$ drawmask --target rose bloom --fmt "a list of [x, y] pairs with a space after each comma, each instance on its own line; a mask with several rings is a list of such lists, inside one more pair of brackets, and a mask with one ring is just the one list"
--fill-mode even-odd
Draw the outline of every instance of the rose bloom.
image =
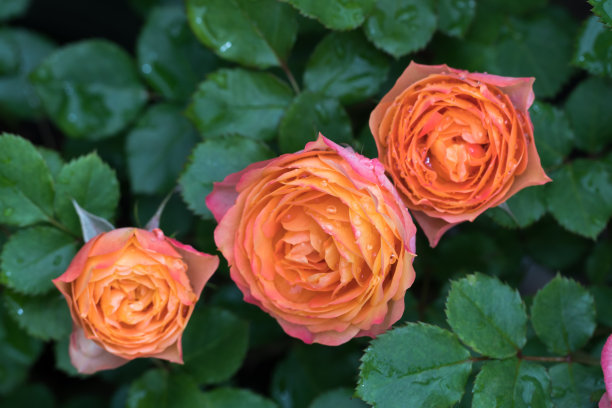
[[612, 408], [612, 403], [609, 396], [612, 396], [612, 335], [610, 335], [607, 340], [603, 348], [601, 355], [601, 363], [602, 369], [604, 376], [604, 380], [606, 391], [601, 398], [599, 404], [599, 408]]
[[73, 329], [69, 350], [71, 361], [79, 372], [87, 374], [120, 366], [135, 358], [154, 357], [182, 364], [181, 337], [201, 292], [206, 283], [218, 266], [218, 257], [202, 253], [165, 236], [159, 228], [152, 231], [133, 228], [120, 228], [94, 237], [83, 246], [72, 261], [65, 273], [53, 281], [67, 300], [73, 322]]
[[341, 344], [357, 336], [375, 336], [383, 332], [401, 317], [404, 309], [404, 295], [415, 279], [412, 264], [415, 251], [415, 226], [379, 162], [368, 159], [336, 144], [320, 135], [317, 141], [308, 143], [303, 151], [252, 164], [243, 171], [228, 176], [222, 183], [216, 183], [206, 202], [219, 223], [215, 231], [215, 242], [229, 263], [232, 278], [243, 293], [246, 301], [255, 304], [275, 318], [287, 333], [308, 343], [314, 342], [329, 345]]
[[501, 204], [518, 191], [528, 186], [544, 184], [550, 181], [542, 169], [533, 136], [533, 128], [528, 111], [534, 99], [532, 88], [534, 78], [513, 78], [456, 70], [445, 65], [427, 66], [412, 62], [373, 111], [370, 118], [370, 127], [378, 148], [379, 158], [389, 173], [405, 203], [429, 239], [431, 246], [435, 246], [443, 234], [454, 225], [466, 221], [472, 221], [487, 209]]

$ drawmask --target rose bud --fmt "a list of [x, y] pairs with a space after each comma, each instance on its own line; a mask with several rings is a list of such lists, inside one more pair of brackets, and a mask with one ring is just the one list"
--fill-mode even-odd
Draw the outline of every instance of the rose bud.
[[116, 368], [138, 357], [154, 357], [182, 364], [181, 337], [203, 288], [218, 266], [218, 257], [198, 252], [189, 246], [167, 237], [158, 229], [151, 231], [134, 228], [121, 228], [97, 235], [86, 243], [79, 251], [64, 274], [52, 281], [66, 298], [72, 316], [73, 326], [69, 350], [72, 363], [79, 372], [88, 374], [101, 370]]
[[404, 202], [426, 234], [431, 246], [435, 246], [443, 234], [454, 225], [466, 221], [472, 221], [487, 209], [501, 204], [518, 191], [528, 186], [544, 184], [550, 181], [541, 166], [533, 135], [533, 128], [528, 111], [534, 99], [532, 88], [534, 78], [513, 78], [456, 70], [445, 65], [427, 66], [412, 62], [373, 111], [370, 118], [370, 127], [378, 148], [379, 159], [388, 171]]
[[317, 141], [307, 144], [304, 150], [253, 164], [240, 172], [228, 175], [222, 183], [216, 183], [206, 202], [219, 223], [215, 231], [215, 242], [230, 264], [231, 277], [243, 293], [245, 300], [258, 306], [277, 320], [285, 332], [308, 343], [338, 345], [358, 336], [375, 336], [383, 332], [401, 317], [404, 309], [404, 294], [414, 281], [415, 226], [379, 162], [365, 158], [349, 149], [341, 147], [320, 135]]
[[612, 408], [611, 395], [612, 397], [612, 335], [610, 335], [607, 340], [602, 350], [601, 357], [601, 363], [602, 369], [604, 376], [604, 380], [606, 391], [601, 398], [599, 404], [599, 408]]

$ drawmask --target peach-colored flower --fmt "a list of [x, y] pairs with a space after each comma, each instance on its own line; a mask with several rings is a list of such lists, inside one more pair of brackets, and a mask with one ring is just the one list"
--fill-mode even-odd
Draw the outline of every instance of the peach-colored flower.
[[604, 393], [599, 403], [599, 408], [612, 408], [612, 403], [610, 397], [612, 394], [612, 335], [610, 335], [607, 340], [602, 350], [601, 357], [601, 364], [604, 376], [604, 381], [606, 389], [606, 393]]
[[373, 111], [370, 118], [370, 127], [378, 148], [379, 158], [389, 173], [405, 203], [423, 229], [433, 247], [451, 226], [466, 221], [472, 221], [486, 209], [499, 205], [521, 189], [550, 181], [542, 169], [533, 136], [533, 128], [528, 111], [534, 99], [532, 88], [534, 78], [513, 78], [456, 70], [445, 65], [427, 66], [412, 62]]
[[65, 273], [53, 281], [66, 299], [74, 322], [69, 351], [72, 363], [79, 372], [88, 374], [101, 370], [115, 368], [137, 357], [154, 357], [182, 364], [181, 337], [204, 285], [216, 270], [219, 261], [218, 257], [198, 252], [189, 246], [167, 237], [158, 229], [151, 231], [133, 228], [120, 228], [97, 236], [88, 241], [75, 256]]
[[341, 344], [357, 336], [374, 336], [384, 331], [400, 318], [403, 312], [405, 292], [414, 280], [413, 260], [415, 249], [415, 226], [378, 160], [370, 160], [319, 135], [318, 141], [307, 144], [304, 150], [252, 165], [216, 184], [206, 201], [219, 223], [215, 233], [215, 242], [230, 264], [231, 276], [243, 293], [246, 301], [257, 305], [276, 319], [287, 333], [308, 343], [314, 342], [330, 345]]

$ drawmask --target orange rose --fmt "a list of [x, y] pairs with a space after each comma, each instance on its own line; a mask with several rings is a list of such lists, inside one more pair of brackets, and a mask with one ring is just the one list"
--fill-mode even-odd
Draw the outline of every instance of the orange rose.
[[525, 187], [543, 184], [550, 181], [542, 169], [533, 136], [533, 130], [528, 111], [534, 99], [532, 88], [534, 78], [511, 78], [456, 70], [445, 65], [427, 66], [412, 62], [373, 111], [370, 118], [370, 127], [378, 148], [379, 158], [391, 176], [404, 201], [429, 239], [431, 246], [435, 246], [444, 232], [460, 222], [472, 221], [485, 210], [500, 204]]
[[231, 276], [242, 292], [246, 301], [255, 304], [275, 318], [287, 333], [308, 343], [314, 342], [330, 345], [341, 344], [357, 336], [374, 336], [384, 331], [401, 317], [404, 307], [404, 294], [414, 279], [413, 262], [416, 230], [409, 215], [379, 162], [365, 158], [320, 136], [317, 141], [307, 144], [303, 151], [254, 164], [216, 184], [205, 201], [219, 223], [215, 231], [215, 242], [230, 264]]
[[122, 228], [98, 235], [87, 242], [74, 258], [65, 273], [53, 281], [65, 297], [71, 312], [74, 327], [69, 350], [72, 363], [79, 372], [88, 374], [101, 370], [115, 368], [136, 357], [155, 357], [182, 364], [181, 337], [201, 292], [206, 283], [218, 266], [218, 257], [198, 252], [191, 247], [164, 236], [160, 229], [149, 231], [133, 228]]

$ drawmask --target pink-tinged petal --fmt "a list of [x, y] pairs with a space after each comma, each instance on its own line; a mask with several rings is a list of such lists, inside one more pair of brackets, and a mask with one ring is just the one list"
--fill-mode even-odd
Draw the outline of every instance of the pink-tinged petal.
[[125, 364], [130, 361], [110, 353], [93, 341], [85, 337], [83, 329], [79, 327], [75, 326], [70, 339], [69, 353], [72, 364], [80, 374], [92, 374], [98, 371], [113, 369]]
[[366, 336], [374, 338], [388, 330], [392, 325], [400, 319], [403, 314], [405, 306], [403, 296], [401, 299], [391, 302], [389, 306], [389, 310], [384, 319], [380, 324], [373, 325], [370, 329], [360, 331], [358, 335], [359, 337]]
[[134, 234], [139, 244], [146, 250], [171, 257], [179, 257], [179, 255], [171, 244], [165, 239], [167, 239], [160, 229], [154, 229], [153, 231], [149, 231], [141, 229], [135, 229]]
[[59, 290], [63, 293], [67, 293], [67, 285], [63, 285], [62, 283], [68, 283], [76, 280], [83, 271], [91, 250], [101, 236], [99, 235], [90, 240], [80, 249], [72, 260], [66, 271], [60, 276], [52, 281]]
[[314, 334], [307, 329], [307, 327], [289, 322], [284, 320], [277, 316], [276, 318], [278, 322], [286, 333], [291, 336], [297, 338], [301, 340], [307, 344], [312, 344], [314, 339]]
[[244, 175], [252, 171], [266, 166], [271, 161], [277, 159], [270, 159], [263, 161], [253, 163], [242, 170], [238, 172], [230, 174], [221, 182], [215, 182], [213, 185], [213, 190], [210, 194], [206, 196], [205, 201], [207, 206], [214, 216], [216, 221], [219, 222], [227, 212], [234, 204], [238, 195], [236, 187]]
[[608, 395], [612, 395], [612, 335], [610, 335], [607, 340], [602, 350], [601, 357], [601, 364], [604, 377], [604, 381], [606, 389]]
[[481, 82], [493, 85], [501, 89], [510, 99], [517, 110], [524, 112], [526, 112], [532, 104], [535, 99], [535, 96], [533, 90], [533, 84], [536, 78], [530, 77], [504, 77], [495, 75], [480, 73], [471, 73], [467, 74], [469, 78], [481, 81]]
[[205, 285], [217, 269], [219, 264], [219, 257], [199, 252], [189, 245], [185, 245], [175, 240], [168, 238], [166, 238], [175, 248], [187, 265], [187, 275], [194, 293], [199, 297]]
[[420, 211], [410, 211], [425, 234], [432, 248], [436, 246], [444, 233], [459, 223], [450, 223], [440, 218], [431, 217]]
[[233, 249], [236, 232], [240, 224], [240, 216], [241, 218], [240, 210], [235, 206], [230, 209], [219, 223], [214, 232], [214, 239], [217, 246], [231, 266], [234, 262]]
[[355, 327], [351, 327], [341, 332], [331, 331], [316, 333], [312, 342], [329, 346], [337, 346], [343, 344], [347, 342], [353, 338], [359, 336], [359, 328]]
[[170, 346], [162, 352], [149, 357], [156, 358], [166, 360], [178, 364], [184, 364], [182, 355], [181, 340], [179, 337], [178, 341]]
[[135, 228], [119, 228], [99, 235], [92, 240], [96, 240], [95, 244], [90, 251], [89, 256], [95, 256], [109, 254], [121, 250], [134, 234]]
[[598, 405], [598, 408], [612, 408], [612, 402], [609, 398], [607, 393], [604, 393], [601, 398]]

